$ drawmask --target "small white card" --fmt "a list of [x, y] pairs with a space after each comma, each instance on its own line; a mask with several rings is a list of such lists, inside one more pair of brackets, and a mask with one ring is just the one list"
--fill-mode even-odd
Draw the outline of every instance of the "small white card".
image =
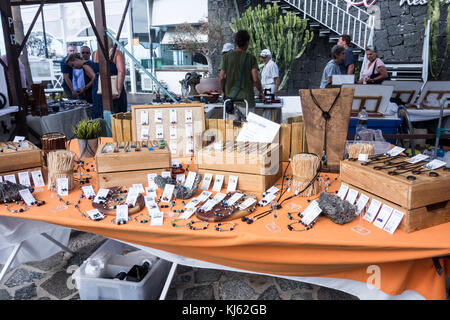
[[316, 200], [314, 200], [303, 212], [303, 217], [301, 220], [305, 225], [309, 225], [310, 224], [319, 216], [322, 211], [322, 210], [319, 206]]
[[192, 155], [194, 152], [194, 145], [193, 141], [187, 141], [186, 143], [186, 147], [185, 154], [188, 155]]
[[0, 176], [0, 182], [3, 182], [3, 178], [4, 177]]
[[68, 178], [58, 178], [57, 181], [57, 194], [61, 196], [66, 196], [69, 194], [68, 189]]
[[184, 207], [187, 209], [191, 208], [195, 208], [197, 205], [201, 203], [198, 198], [194, 198]]
[[175, 159], [173, 160], [171, 160], [171, 167], [178, 167], [180, 165], [179, 160]]
[[435, 170], [446, 165], [446, 162], [435, 159], [435, 160], [430, 161], [429, 163], [423, 166], [425, 168], [431, 170]]
[[97, 209], [93, 209], [86, 212], [89, 218], [92, 220], [96, 221], [104, 219], [106, 216], [103, 214]]
[[255, 198], [249, 198], [247, 199], [238, 206], [239, 210], [244, 210], [251, 206], [252, 205], [257, 201]]
[[29, 189], [21, 189], [23, 190], [19, 190], [19, 193], [22, 198], [27, 205], [30, 206], [36, 201], [32, 194], [31, 193]]
[[32, 171], [31, 173], [33, 181], [35, 187], [40, 188], [38, 187], [43, 187], [45, 184], [42, 174], [41, 170], [35, 170], [37, 171]]
[[193, 185], [194, 184], [197, 173], [193, 171], [189, 171], [189, 172], [186, 179], [184, 186], [189, 189], [192, 189]]
[[156, 212], [156, 211], [150, 214], [151, 219], [150, 224], [152, 226], [162, 226], [163, 224], [164, 214], [158, 210], [158, 212]]
[[154, 113], [155, 120], [153, 121], [156, 123], [162, 123], [163, 119], [162, 112], [162, 110], [155, 110]]
[[427, 155], [420, 154], [410, 158], [409, 158], [404, 161], [412, 164], [415, 164], [425, 160], [429, 158], [429, 156]]
[[23, 149], [29, 148], [29, 145], [27, 141], [22, 141], [20, 142], [19, 143], [19, 147]]
[[208, 190], [210, 186], [212, 179], [213, 175], [211, 174], [204, 174], [203, 180], [201, 186], [200, 190]]
[[149, 122], [148, 110], [142, 110], [141, 113], [141, 124], [142, 126], [146, 126], [150, 123]]
[[169, 148], [172, 155], [178, 154], [177, 153], [177, 141], [170, 141], [169, 144]]
[[147, 174], [148, 186], [148, 187], [156, 190], [158, 187], [154, 181], [154, 179], [155, 179], [157, 175], [156, 173], [151, 173], [153, 174]]
[[186, 178], [185, 174], [177, 174], [176, 177], [176, 183], [180, 185], [184, 184], [184, 183], [186, 179]]
[[133, 184], [132, 188], [133, 187], [136, 191], [137, 190], [138, 193], [144, 194], [145, 192], [144, 188], [142, 184]]
[[156, 199], [157, 195], [157, 193], [155, 188], [147, 187], [146, 186], [145, 192], [146, 190], [146, 195], [154, 199]]
[[87, 200], [88, 199], [91, 197], [94, 197], [94, 200], [96, 195], [92, 185], [88, 185], [90, 186], [84, 186], [83, 185], [82, 190]]
[[226, 196], [226, 194], [224, 193], [217, 193], [213, 198], [215, 201], [219, 202], [223, 200]]
[[380, 211], [373, 224], [379, 228], [383, 228], [384, 226], [387, 222], [391, 214], [392, 214], [393, 208], [385, 204], [381, 207]]
[[240, 193], [235, 193], [230, 199], [226, 200], [227, 205], [230, 206], [234, 205], [237, 201], [241, 199], [244, 195]]
[[271, 205], [269, 204], [278, 196], [275, 194], [270, 194], [268, 195], [267, 195], [262, 199], [258, 202], [258, 205], [263, 206]]
[[19, 174], [18, 172], [19, 183], [26, 186], [31, 187], [31, 183], [30, 178], [28, 172], [20, 172]]
[[163, 125], [159, 124], [158, 123], [155, 127], [156, 138], [159, 139], [163, 139], [164, 137], [164, 130]]
[[172, 124], [176, 124], [177, 122], [177, 113], [175, 109], [171, 109], [170, 112], [170, 123]]
[[103, 198], [107, 197], [110, 191], [109, 189], [105, 189], [101, 188], [102, 189], [99, 189], [95, 198], [93, 202], [96, 203], [101, 203], [101, 201], [104, 201], [99, 198]]
[[151, 215], [154, 212], [158, 212], [160, 211], [158, 206], [154, 198], [149, 196], [145, 196], [147, 197], [144, 197], [145, 205]]
[[270, 194], [276, 194], [279, 190], [280, 189], [275, 186], [273, 186], [267, 190], [263, 193], [263, 196], [266, 196]]
[[177, 127], [176, 125], [172, 125], [171, 124], [169, 133], [170, 135], [170, 139], [175, 140], [177, 139]]
[[230, 192], [234, 192], [236, 190], [238, 181], [238, 176], [229, 176], [227, 187], [227, 193]]
[[170, 184], [166, 184], [161, 198], [161, 202], [168, 203], [171, 201], [173, 192], [175, 187], [175, 185]]
[[353, 189], [349, 188], [348, 193], [345, 199], [347, 201], [351, 204], [353, 205], [354, 204], [359, 193], [358, 191]]
[[375, 199], [372, 199], [371, 203], [364, 216], [363, 217], [363, 218], [371, 223], [372, 223], [378, 213], [379, 210], [382, 204], [381, 202]]
[[393, 234], [398, 227], [402, 220], [405, 214], [404, 213], [394, 209], [389, 219], [383, 229], [388, 232], [392, 234]]
[[358, 157], [358, 161], [365, 162], [367, 162], [369, 157], [369, 155], [367, 154], [359, 154]]
[[212, 190], [212, 191], [216, 192], [220, 192], [221, 191], [224, 180], [224, 176], [222, 175], [216, 175], [214, 183]]
[[201, 202], [203, 202], [207, 200], [212, 194], [213, 193], [208, 191], [204, 191], [196, 198]]
[[15, 136], [13, 142], [20, 142], [25, 140], [25, 137], [23, 136]]
[[193, 122], [192, 111], [193, 110], [188, 109], [190, 110], [185, 110], [185, 123], [191, 123]]
[[126, 205], [118, 205], [116, 208], [116, 224], [120, 223], [119, 222], [119, 221], [128, 222], [128, 206]]
[[185, 130], [187, 140], [188, 139], [192, 139], [193, 137], [193, 125], [188, 123], [185, 126]]
[[128, 193], [127, 195], [126, 202], [125, 200], [126, 205], [130, 205], [130, 203], [133, 208], [136, 204], [137, 199], [138, 195], [135, 193]]
[[386, 154], [392, 157], [396, 156], [400, 154], [404, 151], [405, 151], [405, 148], [399, 147], [397, 146], [387, 152]]
[[342, 200], [344, 200], [346, 196], [349, 189], [349, 187], [343, 184], [341, 184], [340, 188], [337, 195]]
[[213, 199], [209, 199], [206, 203], [201, 206], [200, 209], [204, 210], [206, 212], [210, 211], [218, 202]]
[[15, 175], [13, 174], [9, 174], [11, 175], [6, 175], [4, 176], [4, 180], [7, 181], [14, 183], [18, 183], [16, 181]]
[[179, 217], [179, 219], [188, 219], [195, 213], [196, 209], [195, 207], [191, 208], [186, 208], [184, 212], [185, 213], [182, 213]]
[[359, 215], [363, 211], [367, 204], [369, 200], [369, 197], [367, 195], [363, 194], [361, 194], [358, 200], [356, 205], [357, 207], [357, 214]]
[[142, 126], [141, 129], [141, 135], [140, 140], [148, 140], [149, 138], [149, 126]]
[[165, 178], [170, 177], [171, 177], [171, 172], [169, 171], [164, 171], [161, 173], [161, 177]]

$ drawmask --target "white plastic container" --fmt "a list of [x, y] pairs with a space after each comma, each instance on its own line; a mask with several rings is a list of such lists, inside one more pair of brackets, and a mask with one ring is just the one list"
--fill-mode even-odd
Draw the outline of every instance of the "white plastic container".
[[[142, 250], [138, 250], [135, 248], [126, 244], [112, 240], [107, 240], [104, 244], [95, 251], [88, 260], [84, 261], [80, 268], [76, 270], [72, 277], [76, 282], [81, 300], [154, 300], [158, 299], [165, 283], [171, 266], [170, 262], [158, 258]], [[119, 272], [123, 271], [127, 272], [136, 264], [141, 264], [143, 259], [152, 261], [152, 267], [142, 281], [136, 282], [114, 279], [108, 279], [116, 276]], [[108, 257], [102, 275], [105, 278], [97, 278], [86, 275], [85, 270], [86, 266], [90, 259], [97, 257]]]

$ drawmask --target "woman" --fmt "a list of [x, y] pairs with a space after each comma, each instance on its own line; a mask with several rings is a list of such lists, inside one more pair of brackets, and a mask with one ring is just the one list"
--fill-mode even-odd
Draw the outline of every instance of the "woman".
[[357, 82], [360, 84], [381, 84], [385, 80], [389, 78], [387, 70], [384, 63], [381, 59], [377, 57], [377, 52], [375, 46], [370, 46], [366, 48], [366, 55], [369, 62], [366, 67], [362, 74], [362, 78]]
[[328, 88], [332, 85], [332, 75], [342, 75], [341, 70], [339, 66], [344, 60], [345, 56], [345, 48], [336, 44], [332, 49], [331, 54], [333, 59], [328, 62], [324, 69], [322, 76], [320, 87], [321, 89]]
[[80, 54], [78, 53], [75, 53], [71, 54], [66, 58], [65, 63], [69, 66], [74, 69], [80, 70], [83, 69], [84, 73], [84, 75], [87, 75], [90, 80], [89, 82], [85, 84], [85, 86], [78, 91], [77, 91], [80, 95], [84, 94], [87, 90], [92, 90], [93, 84], [94, 84], [95, 74], [92, 68], [91, 69], [91, 65], [90, 61], [84, 60], [82, 59]]
[[[126, 71], [124, 55], [120, 50], [116, 50], [112, 63], [110, 63], [110, 72], [111, 76], [117, 75], [117, 88], [118, 94], [113, 96], [113, 109], [110, 113], [127, 112], [127, 97], [124, 84], [125, 77]], [[94, 51], [92, 59], [93, 61], [92, 66], [94, 71], [96, 75], [93, 87], [93, 114], [92, 118], [94, 118], [94, 115], [98, 117], [103, 118], [103, 111], [102, 96], [97, 94], [98, 90], [99, 66], [98, 51]], [[109, 54], [111, 54], [113, 45], [112, 40], [108, 38], [108, 45], [111, 49], [110, 48]]]

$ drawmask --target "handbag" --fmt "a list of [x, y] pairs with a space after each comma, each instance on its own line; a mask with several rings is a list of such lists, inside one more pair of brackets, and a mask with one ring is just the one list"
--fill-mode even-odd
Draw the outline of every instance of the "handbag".
[[[243, 66], [238, 83], [232, 98], [231, 97], [231, 101], [227, 101], [225, 106], [226, 112], [226, 113], [231, 114], [233, 113], [234, 109], [234, 105], [233, 101], [236, 97], [240, 89], [240, 87], [244, 71], [245, 71], [248, 55], [248, 53], [246, 53]], [[227, 100], [228, 98], [224, 99]]]
[[[118, 95], [117, 82], [118, 76], [116, 75], [114, 75], [110, 77], [111, 79], [112, 95]], [[102, 94], [101, 78], [99, 75], [98, 82], [98, 87], [97, 94], [100, 95]]]

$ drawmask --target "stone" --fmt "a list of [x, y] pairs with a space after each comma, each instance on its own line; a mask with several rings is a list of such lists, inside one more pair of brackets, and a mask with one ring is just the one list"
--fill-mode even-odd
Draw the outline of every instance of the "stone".
[[397, 47], [393, 47], [392, 50], [393, 57], [398, 61], [400, 61], [404, 60], [408, 61], [408, 57], [407, 52], [404, 46], [395, 46]]
[[417, 34], [411, 33], [407, 34], [406, 32], [403, 37], [404, 41], [404, 46], [414, 46], [417, 42], [418, 39]]
[[403, 40], [403, 36], [399, 35], [397, 36], [392, 36], [388, 38], [389, 45], [392, 47], [397, 46], [402, 44]]
[[11, 297], [7, 290], [5, 289], [0, 289], [0, 300], [10, 300], [11, 298]]
[[43, 271], [49, 271], [58, 266], [58, 264], [62, 262], [64, 255], [64, 253], [65, 252], [61, 251], [57, 253], [46, 259], [39, 261], [29, 262], [25, 264], [27, 265], [39, 269]]
[[71, 275], [64, 270], [55, 273], [51, 278], [42, 283], [40, 287], [57, 298], [62, 299], [67, 297], [77, 291], [74, 289], [70, 289], [67, 285], [68, 279]]
[[33, 283], [31, 284], [15, 291], [14, 299], [17, 300], [29, 300], [37, 296], [36, 289], [36, 285]]
[[194, 273], [195, 281], [195, 283], [214, 282], [219, 280], [223, 274], [222, 271], [213, 269], [200, 269]]
[[42, 297], [37, 300], [52, 300], [48, 297]]
[[272, 285], [263, 292], [258, 298], [258, 300], [281, 300], [280, 296], [275, 286], [273, 285]]
[[275, 278], [282, 291], [301, 290], [312, 290], [312, 285], [308, 283], [301, 282], [293, 280], [283, 279], [285, 278], [277, 278], [279, 277]]
[[10, 288], [27, 283], [33, 282], [36, 280], [42, 279], [44, 276], [44, 274], [27, 270], [22, 268], [20, 269], [16, 269], [9, 279], [5, 282], [5, 286], [9, 287]]
[[254, 274], [248, 274], [246, 278], [252, 287], [257, 289], [259, 287], [265, 286], [270, 280], [271, 282], [271, 278], [267, 276]]
[[170, 288], [167, 293], [165, 299], [166, 300], [178, 300], [177, 290], [174, 288]]
[[318, 292], [317, 294], [318, 298], [318, 300], [357, 300], [357, 298], [347, 293], [333, 289], [324, 287], [321, 287]]
[[212, 286], [210, 285], [206, 285], [204, 286], [199, 286], [185, 289], [183, 292], [183, 300], [214, 300], [214, 291]]
[[291, 296], [291, 300], [313, 300], [312, 292], [299, 292], [301, 293], [296, 293]]
[[75, 294], [72, 298], [69, 299], [71, 300], [80, 300], [80, 298], [79, 294]]
[[218, 287], [219, 297], [222, 300], [249, 300], [255, 295], [255, 291], [245, 282], [241, 280], [226, 280], [228, 281], [221, 282]]

